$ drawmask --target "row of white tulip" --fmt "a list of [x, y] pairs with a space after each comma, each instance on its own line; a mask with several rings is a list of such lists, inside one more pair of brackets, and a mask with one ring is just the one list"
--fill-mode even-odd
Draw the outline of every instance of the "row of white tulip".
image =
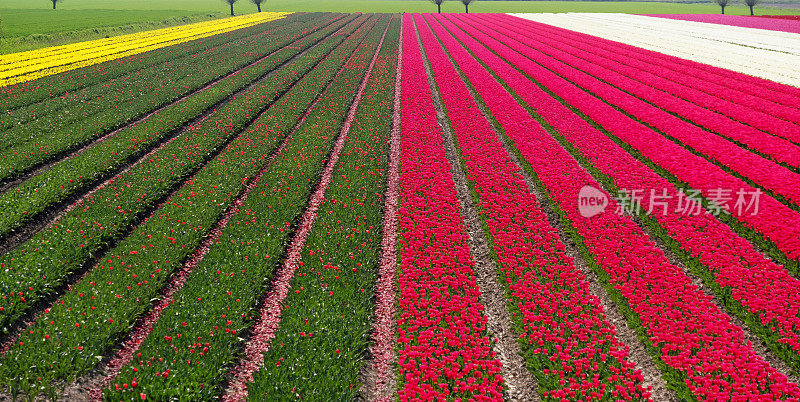
[[800, 35], [782, 32], [715, 24], [627, 14], [606, 14], [567, 13], [563, 14], [513, 14], [519, 17], [571, 30], [710, 65], [794, 86], [800, 87]]
[[[707, 22], [692, 21], [637, 15], [622, 14], [623, 21], [638, 21], [638, 26], [651, 27], [655, 17], [659, 19], [654, 21], [661, 27], [668, 27], [689, 36], [737, 44], [745, 46], [796, 54], [800, 54], [800, 35], [795, 33], [744, 27]], [[611, 18], [620, 16], [616, 14]]]

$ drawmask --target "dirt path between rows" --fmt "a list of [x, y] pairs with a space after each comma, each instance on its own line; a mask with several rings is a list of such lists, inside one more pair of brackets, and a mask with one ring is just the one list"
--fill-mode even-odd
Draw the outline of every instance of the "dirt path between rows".
[[403, 39], [404, 24], [400, 23], [400, 30], [394, 89], [392, 129], [390, 143], [389, 169], [384, 206], [384, 218], [382, 231], [381, 258], [379, 269], [379, 278], [376, 284], [376, 307], [372, 333], [373, 344], [370, 350], [371, 361], [366, 364], [365, 380], [362, 390], [363, 400], [387, 402], [393, 401], [396, 390], [396, 381], [394, 367], [397, 358], [395, 347], [397, 337], [395, 316], [397, 292], [396, 278], [398, 225], [400, 152], [401, 144], [401, 119]]

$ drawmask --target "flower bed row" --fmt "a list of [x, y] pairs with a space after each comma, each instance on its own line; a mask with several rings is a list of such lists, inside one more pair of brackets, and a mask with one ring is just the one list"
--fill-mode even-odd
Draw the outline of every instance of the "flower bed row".
[[[191, 273], [184, 287], [142, 344], [131, 363], [104, 393], [108, 399], [138, 399], [141, 393], [157, 400], [177, 396], [205, 400], [219, 395], [224, 376], [240, 356], [244, 337], [252, 336], [249, 330], [257, 317], [257, 310], [292, 237], [297, 219], [302, 215], [336, 140], [344, 118], [390, 18], [383, 15], [358, 49], [292, 136], [261, 177], [261, 181], [223, 231], [219, 241]], [[329, 69], [332, 75], [338, 68]]]
[[[417, 16], [417, 25], [456, 138], [482, 219], [485, 225], [503, 283], [507, 284], [508, 305], [527, 365], [538, 381], [538, 388], [543, 398], [635, 400], [647, 399], [649, 394], [642, 386], [642, 375], [627, 358], [627, 348], [616, 339], [616, 331], [606, 319], [599, 299], [590, 292], [587, 281], [564, 252], [565, 248], [523, 178], [520, 171], [504, 149], [496, 134], [483, 116], [468, 89], [442, 49], [425, 21]], [[497, 81], [435, 21], [429, 21], [456, 64], [505, 131], [519, 132], [524, 129], [520, 124], [530, 119], [527, 113]]]
[[399, 397], [401, 401], [482, 397], [501, 400], [503, 383], [500, 373], [501, 364], [494, 354], [486, 328], [487, 319], [480, 301], [467, 234], [444, 146], [413, 22], [408, 14], [403, 19], [403, 41], [402, 128], [399, 222], [400, 265], [398, 271], [398, 366]]
[[800, 15], [758, 15], [753, 17], [764, 18], [782, 19], [789, 20], [800, 20]]
[[[688, 27], [671, 27], [663, 19], [623, 14], [600, 14], [570, 13], [568, 14], [515, 14], [516, 16], [630, 45], [639, 48], [649, 54], [660, 53], [659, 59], [666, 58], [681, 65], [696, 67], [727, 86], [749, 87], [749, 91], [762, 92], [767, 96], [781, 98], [786, 95], [796, 98], [800, 93], [800, 89], [795, 87], [798, 73], [796, 55], [759, 48], [759, 44], [746, 44], [753, 35], [746, 37], [737, 44], [731, 43], [737, 41], [728, 29], [718, 30], [711, 38], [693, 37]], [[786, 43], [787, 39], [772, 38], [771, 45]], [[790, 107], [793, 103], [784, 103]], [[668, 42], [663, 39], [669, 37]]]
[[[584, 185], [602, 188], [542, 126], [529, 119], [521, 125], [525, 130], [506, 132], [545, 194], [564, 219], [584, 256], [619, 306], [663, 371], [665, 379], [681, 399], [706, 399], [729, 398], [733, 395], [754, 398], [767, 395], [774, 398], [800, 395], [800, 390], [758, 356], [744, 340], [743, 330], [731, 324], [729, 319], [691, 281], [680, 268], [670, 263], [658, 248], [637, 225], [626, 216], [613, 213], [604, 213], [588, 218], [581, 216], [578, 209], [579, 191]], [[570, 131], [586, 126], [586, 122], [542, 90], [514, 67], [525, 68], [532, 63], [519, 54], [507, 52], [505, 45], [470, 25], [471, 19], [459, 17], [446, 17], [456, 23], [445, 22], [445, 26], [530, 107], [540, 113], [545, 126], [557, 131]], [[608, 208], [613, 211], [617, 203], [610, 200]], [[542, 76], [542, 85], [554, 84]], [[508, 64], [492, 52], [497, 52], [507, 59]], [[581, 111], [594, 105], [580, 105]]]
[[789, 20], [778, 22], [745, 16], [712, 14], [653, 14], [648, 16], [698, 22], [736, 26], [748, 28], [772, 30], [800, 34], [800, 23], [791, 20], [800, 20], [800, 16], [768, 15], [761, 15], [757, 17], [765, 17]]
[[[640, 189], [647, 194], [654, 192], [666, 197], [659, 199], [643, 198], [641, 218], [651, 224], [662, 240], [682, 257], [685, 263], [713, 289], [729, 310], [738, 316], [796, 371], [800, 371], [800, 296], [797, 292], [800, 284], [786, 269], [758, 253], [750, 243], [714, 217], [706, 214], [679, 214], [679, 195], [673, 184], [663, 178], [587, 123], [580, 126], [581, 130], [561, 130], [556, 133], [561, 143], [597, 177], [610, 192], [614, 193], [622, 189]], [[649, 214], [644, 211], [656, 211]]]
[[[356, 20], [339, 32], [310, 50], [305, 57], [297, 59], [276, 73], [271, 79], [256, 86], [201, 125], [189, 131], [187, 136], [166, 145], [134, 167], [113, 179], [108, 185], [87, 196], [50, 228], [35, 235], [28, 241], [0, 258], [0, 323], [4, 327], [41, 298], [55, 291], [74, 273], [86, 268], [92, 257], [102, 253], [122, 238], [167, 196], [213, 157], [258, 117], [259, 113], [283, 95], [319, 63], [366, 19], [362, 18]], [[278, 116], [279, 121], [292, 121], [296, 116]], [[227, 202], [228, 196], [219, 193], [217, 202]], [[277, 118], [271, 115], [260, 122]]]
[[[300, 119], [303, 113], [324, 89], [374, 25], [374, 21], [360, 27], [349, 37], [339, 35], [328, 38], [327, 43], [345, 42], [335, 49], [290, 92], [258, 119], [246, 133], [233, 142], [215, 159], [191, 179], [129, 236], [101, 257], [99, 264], [77, 283], [23, 333], [0, 359], [0, 379], [8, 389], [21, 391], [28, 395], [41, 392], [48, 393], [64, 381], [68, 382], [98, 364], [97, 356], [102, 356], [126, 334], [135, 321], [148, 307], [174, 271], [179, 268], [199, 244], [227, 207], [241, 194], [249, 179], [267, 163], [269, 156]], [[204, 288], [205, 295], [193, 294], [191, 278], [178, 296], [190, 299], [224, 297], [215, 286]], [[246, 221], [251, 208], [246, 204], [240, 208], [240, 214]], [[232, 221], [225, 230], [241, 229], [241, 222]], [[162, 388], [165, 393], [176, 392], [177, 388], [169, 386]], [[219, 366], [212, 369], [212, 377], [219, 379]], [[220, 331], [220, 335], [236, 337], [234, 333]], [[176, 381], [167, 375], [159, 378]], [[233, 255], [226, 261], [235, 262]], [[213, 262], [213, 250], [208, 256]], [[252, 291], [247, 297], [257, 297]], [[231, 240], [223, 236], [223, 243]], [[286, 230], [284, 225], [275, 230]], [[201, 386], [196, 392], [205, 392]], [[163, 317], [171, 317], [168, 311]]]
[[[173, 59], [188, 56], [213, 49], [226, 43], [243, 39], [257, 34], [273, 27], [279, 27], [296, 21], [307, 14], [294, 13], [282, 19], [269, 22], [175, 45], [105, 62], [82, 68], [44, 77], [34, 80], [0, 88], [0, 108], [13, 116], [17, 110], [25, 110], [29, 108], [35, 108], [37, 104], [49, 102], [52, 98], [73, 98], [80, 100], [83, 92], [117, 78], [148, 68], [154, 68]], [[0, 117], [0, 121], [5, 121], [5, 117]]]
[[[474, 25], [507, 43], [509, 47], [504, 44], [497, 50], [501, 56], [529, 61], [520, 66], [522, 71], [545, 85], [552, 92], [562, 98], [565, 102], [578, 108], [610, 134], [618, 138], [628, 146], [684, 183], [708, 195], [716, 189], [726, 189], [733, 194], [738, 190], [755, 191], [748, 183], [730, 174], [722, 167], [705, 160], [618, 111], [602, 100], [586, 92], [527, 58], [533, 52], [515, 40], [475, 18], [468, 22]], [[736, 230], [752, 241], [757, 242], [788, 268], [794, 270], [800, 257], [800, 239], [796, 235], [800, 230], [800, 221], [797, 217], [798, 213], [767, 194], [761, 194], [758, 214], [741, 213], [723, 217]], [[780, 181], [781, 177], [772, 177], [771, 180]], [[524, 55], [513, 50], [520, 50]]]
[[[83, 83], [67, 92], [58, 92], [61, 82], [47, 82], [58, 76], [52, 76], [47, 79], [37, 80], [38, 91], [28, 91], [25, 98], [30, 101], [24, 105], [12, 106], [13, 98], [7, 93], [11, 87], [0, 89], [0, 104], [9, 103], [0, 117], [0, 131], [46, 117], [58, 122], [62, 119], [75, 119], [75, 115], [56, 116], [58, 111], [68, 107], [73, 107], [77, 103], [89, 102], [99, 97], [113, 94], [112, 88], [119, 88], [123, 90], [142, 83], [142, 78], [154, 74], [164, 74], [160, 72], [166, 64], [179, 65], [187, 60], [194, 60], [215, 55], [237, 44], [245, 44], [252, 38], [267, 35], [273, 30], [280, 30], [287, 25], [294, 25], [317, 17], [306, 14], [294, 14], [281, 19], [238, 30], [169, 47], [169, 52], [161, 49], [146, 53], [150, 56], [144, 59], [138, 55], [124, 58], [129, 69], [118, 76], [114, 75], [108, 76], [102, 81], [95, 81], [88, 78], [71, 77], [76, 83]], [[94, 67], [80, 69], [82, 75], [88, 75]], [[97, 70], [91, 72], [101, 77], [106, 75]]]
[[595, 36], [579, 33], [583, 38], [593, 38], [601, 41], [592, 43], [598, 47], [612, 51], [616, 49], [623, 51], [625, 55], [637, 60], [665, 68], [673, 72], [673, 77], [685, 76], [703, 80], [710, 85], [733, 89], [772, 102], [785, 106], [793, 107], [800, 98], [800, 91], [793, 87], [752, 76], [682, 58], [676, 57], [624, 43], [624, 41], [615, 41], [602, 38], [602, 35]]
[[[245, 69], [240, 70], [211, 87], [156, 113], [141, 123], [112, 135], [99, 144], [32, 177], [7, 193], [0, 195], [0, 205], [5, 211], [0, 220], [0, 238], [7, 236], [13, 231], [39, 219], [53, 207], [101, 183], [129, 164], [138, 160], [155, 147], [177, 134], [174, 140], [181, 141], [195, 128], [185, 126], [204, 113], [210, 112], [203, 125], [248, 104], [247, 95], [230, 98], [238, 91], [245, 90], [255, 82], [263, 86], [269, 82], [277, 69], [343, 26], [352, 19], [347, 18], [306, 36], [295, 34], [296, 41], [277, 51], [270, 57]], [[262, 102], [254, 110], [262, 110], [269, 104]], [[241, 115], [242, 119], [252, 118], [256, 115]]]
[[222, 19], [125, 35], [109, 38], [5, 55], [0, 60], [0, 85], [4, 86], [27, 81], [69, 70], [100, 63], [129, 55], [142, 53], [152, 50], [241, 28], [284, 17], [289, 13], [271, 12]]

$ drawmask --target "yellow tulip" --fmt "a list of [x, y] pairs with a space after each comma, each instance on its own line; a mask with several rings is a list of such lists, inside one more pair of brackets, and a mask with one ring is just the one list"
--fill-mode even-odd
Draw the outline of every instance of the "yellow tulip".
[[282, 18], [291, 13], [273, 12], [271, 13], [260, 13], [142, 32], [102, 39], [46, 48], [0, 56], [0, 87], [33, 80], [38, 78], [156, 49], [239, 29]]

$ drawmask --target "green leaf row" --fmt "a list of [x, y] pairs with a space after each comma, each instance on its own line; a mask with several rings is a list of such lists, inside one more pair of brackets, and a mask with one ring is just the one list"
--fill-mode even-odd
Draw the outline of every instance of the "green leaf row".
[[[263, 47], [265, 42], [281, 40], [287, 28], [302, 31], [320, 16], [309, 14], [294, 14], [281, 19], [189, 42], [175, 46], [170, 58], [155, 58], [159, 63], [153, 64], [148, 60], [131, 60], [127, 62], [142, 67], [123, 75], [87, 86], [78, 90], [45, 99], [0, 115], [0, 129], [2, 138], [18, 141], [34, 135], [33, 130], [45, 130], [49, 132], [64, 128], [69, 123], [95, 114], [110, 106], [115, 108], [122, 102], [147, 93], [151, 101], [161, 101], [154, 98], [151, 90], [171, 87], [177, 91], [166, 99], [176, 99], [190, 90], [195, 75], [204, 76], [215, 74], [220, 77], [237, 68], [222, 71], [220, 64], [234, 62], [238, 64], [251, 62], [266, 54], [258, 46]], [[129, 114], [127, 110], [118, 108], [120, 113]], [[3, 149], [12, 144], [4, 142]], [[28, 132], [18, 130], [28, 128]]]
[[[283, 40], [278, 40], [250, 43], [244, 53], [239, 53], [239, 46], [234, 47], [235, 51], [205, 60], [187, 61], [182, 69], [176, 71], [185, 75], [185, 79], [167, 78], [171, 74], [167, 71], [167, 76], [149, 78], [135, 87], [132, 99], [117, 99], [116, 95], [99, 98], [98, 113], [86, 113], [81, 110], [69, 110], [79, 118], [64, 126], [48, 127], [43, 118], [45, 128], [32, 124], [13, 128], [4, 139], [5, 145], [0, 147], [0, 183], [12, 180], [42, 165], [59, 159], [90, 144], [104, 135], [163, 106], [179, 107], [180, 103], [169, 104], [184, 95], [200, 90], [216, 78], [224, 77], [304, 36], [304, 32], [296, 31], [291, 27], [284, 27], [280, 36]], [[266, 63], [258, 63], [246, 69], [250, 71], [260, 69]], [[76, 109], [88, 107], [82, 103], [76, 105]], [[201, 91], [192, 96], [205, 96]]]
[[[248, 37], [266, 29], [266, 27], [278, 21], [270, 21], [265, 24], [260, 24], [229, 32], [158, 49], [81, 68], [43, 77], [38, 79], [0, 88], [0, 110], [15, 112], [55, 98], [79, 95], [85, 89], [103, 84], [116, 78], [168, 62], [173, 59], [209, 50], [226, 43]], [[303, 14], [295, 13], [282, 19], [287, 23]], [[84, 98], [78, 97], [77, 102]], [[0, 120], [4, 121], [4, 115]]]

